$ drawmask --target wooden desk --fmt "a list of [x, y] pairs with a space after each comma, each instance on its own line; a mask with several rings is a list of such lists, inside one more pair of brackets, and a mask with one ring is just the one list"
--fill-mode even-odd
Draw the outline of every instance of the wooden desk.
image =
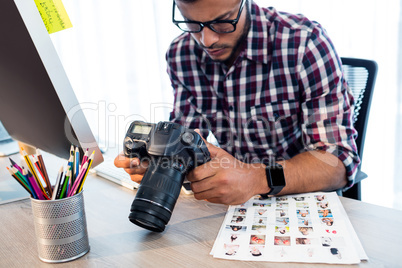
[[[136, 226], [128, 220], [129, 209], [134, 198], [135, 192], [95, 176], [87, 177], [84, 195], [90, 246], [90, 252], [81, 258], [74, 261], [62, 264], [53, 264], [59, 267], [239, 267], [321, 267], [330, 265], [287, 263], [249, 262], [231, 261], [216, 259], [209, 255], [227, 210], [227, 206], [214, 204], [203, 201], [197, 201], [191, 196], [180, 196], [168, 226], [163, 233], [153, 233]], [[400, 267], [402, 260], [402, 211], [377, 206], [345, 198], [340, 198], [343, 204], [370, 260], [359, 265], [363, 267]], [[0, 206], [0, 267], [46, 267], [51, 265], [42, 262], [38, 259], [30, 199], [7, 204]]]

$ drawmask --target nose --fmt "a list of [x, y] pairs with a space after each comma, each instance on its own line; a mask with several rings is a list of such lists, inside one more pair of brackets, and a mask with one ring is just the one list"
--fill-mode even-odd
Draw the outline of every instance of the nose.
[[202, 31], [200, 32], [201, 36], [200, 41], [204, 47], [210, 47], [214, 44], [219, 40], [219, 34], [213, 31], [207, 27], [204, 27]]

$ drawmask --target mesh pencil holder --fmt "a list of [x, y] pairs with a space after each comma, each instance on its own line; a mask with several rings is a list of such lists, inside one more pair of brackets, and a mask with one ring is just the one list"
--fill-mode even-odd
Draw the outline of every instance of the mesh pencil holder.
[[90, 249], [89, 245], [86, 221], [84, 203], [83, 193], [81, 192], [73, 196], [64, 199], [52, 200], [43, 200], [31, 199], [38, 250], [40, 260], [50, 263], [55, 263], [71, 261], [85, 255]]

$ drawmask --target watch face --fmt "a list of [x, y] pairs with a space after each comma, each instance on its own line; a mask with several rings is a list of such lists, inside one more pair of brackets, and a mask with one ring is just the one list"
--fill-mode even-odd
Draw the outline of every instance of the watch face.
[[284, 175], [283, 168], [275, 167], [271, 168], [270, 169], [272, 183], [272, 186], [285, 186], [286, 184]]

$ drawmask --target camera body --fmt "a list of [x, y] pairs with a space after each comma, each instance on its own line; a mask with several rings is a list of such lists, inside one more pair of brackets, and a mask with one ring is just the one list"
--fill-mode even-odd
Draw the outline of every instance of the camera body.
[[205, 143], [198, 133], [187, 129], [179, 124], [170, 122], [160, 122], [156, 124], [147, 123], [139, 121], [133, 121], [128, 130], [123, 145], [125, 156], [131, 158], [138, 157], [142, 161], [148, 161], [149, 164], [139, 187], [135, 198], [132, 204], [129, 217], [130, 221], [139, 226], [152, 231], [162, 232], [170, 219], [173, 210], [181, 189], [186, 174], [197, 166], [201, 165], [210, 160], [210, 155]]

